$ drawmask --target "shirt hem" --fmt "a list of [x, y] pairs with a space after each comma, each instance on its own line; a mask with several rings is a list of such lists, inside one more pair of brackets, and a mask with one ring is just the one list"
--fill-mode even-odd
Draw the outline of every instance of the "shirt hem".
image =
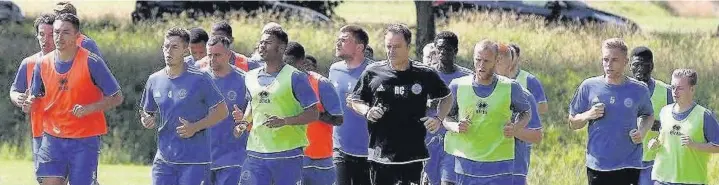
[[283, 157], [262, 157], [249, 154], [247, 154], [247, 156], [260, 159], [267, 159], [271, 160], [282, 159], [289, 159], [301, 157], [303, 157], [305, 156], [301, 154], [299, 155]]
[[367, 154], [363, 155], [359, 154], [355, 154], [351, 153], [345, 151], [340, 148], [334, 148], [336, 149], [340, 152], [347, 155], [355, 157], [367, 158], [368, 156]]
[[242, 165], [229, 165], [227, 166], [223, 166], [211, 168], [211, 170], [218, 170], [227, 168], [238, 167], [242, 168]]
[[612, 169], [602, 169], [594, 168], [587, 166], [587, 168], [597, 171], [605, 172], [614, 171], [622, 170], [627, 169], [643, 169], [643, 167], [632, 166], [616, 168]]
[[508, 173], [504, 173], [488, 175], [475, 175], [469, 174], [458, 172], [455, 173], [459, 174], [472, 177], [477, 178], [488, 178], [500, 176], [509, 175], [514, 175], [514, 174], [510, 172]]
[[423, 162], [429, 160], [429, 158], [418, 159], [409, 161], [400, 162], [396, 162], [388, 161], [390, 162], [384, 161], [379, 161], [372, 159], [368, 158], [368, 161], [370, 161], [382, 164], [389, 165], [401, 165], [414, 163], [419, 162]]

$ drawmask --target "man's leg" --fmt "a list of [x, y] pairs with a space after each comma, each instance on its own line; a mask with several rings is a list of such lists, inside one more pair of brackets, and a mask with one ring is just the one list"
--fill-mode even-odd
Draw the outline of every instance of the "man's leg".
[[454, 156], [444, 153], [444, 155], [443, 159], [440, 164], [441, 168], [440, 170], [441, 174], [442, 185], [452, 185], [456, 184], [456, 181], [457, 175], [454, 170], [455, 158]]
[[264, 161], [268, 159], [261, 159], [249, 156], [248, 156], [243, 164], [242, 173], [240, 179], [240, 184], [245, 185], [270, 185], [272, 182], [270, 170], [267, 166]]
[[67, 141], [64, 139], [55, 137], [50, 135], [44, 134], [36, 156], [38, 167], [36, 171], [36, 176], [42, 185], [64, 185], [68, 175], [69, 160], [66, 155], [65, 146]]
[[396, 170], [392, 170], [398, 172], [399, 177], [398, 180], [400, 184], [407, 185], [417, 185], [420, 183], [421, 177], [422, 167], [422, 162], [415, 162], [413, 163], [397, 165], [393, 165], [389, 168], [393, 168]]
[[333, 159], [336, 167], [337, 177], [337, 185], [370, 185], [369, 167], [369, 163], [365, 157], [358, 157], [349, 155], [342, 152], [338, 150], [335, 150]]
[[428, 181], [430, 185], [440, 185], [442, 178], [441, 166], [444, 159], [444, 151], [442, 146], [443, 144], [438, 141], [440, 137], [436, 137], [430, 141], [427, 146], [429, 152], [430, 158], [426, 162], [423, 170], [427, 177]]
[[211, 170], [212, 176], [210, 183], [211, 184], [205, 183], [205, 185], [236, 185], [240, 183], [240, 179], [242, 171], [242, 167], [228, 167], [226, 168]]
[[268, 161], [269, 168], [273, 182], [273, 185], [295, 185], [299, 183], [302, 179], [302, 169], [303, 159], [302, 155], [297, 157], [280, 159], [273, 159]]
[[151, 174], [153, 183], [153, 185], [175, 185], [179, 184], [177, 171], [176, 170], [174, 165], [168, 163], [161, 160], [156, 157], [153, 162], [153, 163]]
[[641, 173], [640, 169], [635, 169], [630, 168], [626, 169], [623, 169], [618, 171], [614, 171], [617, 177], [616, 179], [620, 179], [622, 181], [614, 184], [623, 185], [638, 185], [639, 183], [639, 178]]
[[389, 167], [390, 166], [379, 163], [371, 161], [369, 161], [370, 169], [369, 168], [369, 173], [372, 185], [393, 185], [397, 183], [397, 180], [395, 179], [396, 175], [393, 173], [397, 173], [391, 169], [389, 169]]
[[97, 173], [100, 148], [100, 140], [99, 136], [85, 138], [71, 139], [71, 144], [69, 149], [71, 150], [69, 167], [70, 171], [68, 180], [71, 185], [92, 185], [97, 184]]
[[209, 164], [193, 164], [191, 165], [176, 165], [179, 175], [179, 185], [202, 185], [204, 181], [208, 179], [209, 172], [210, 172], [209, 168]]

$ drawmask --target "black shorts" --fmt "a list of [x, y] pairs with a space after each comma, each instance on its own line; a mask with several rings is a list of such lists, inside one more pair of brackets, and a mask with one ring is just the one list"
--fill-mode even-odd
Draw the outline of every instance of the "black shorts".
[[370, 178], [373, 185], [416, 185], [420, 184], [422, 170], [423, 168], [423, 162], [417, 162], [405, 164], [383, 164], [371, 161], [370, 162]]
[[613, 171], [598, 171], [588, 168], [587, 169], [587, 177], [589, 185], [638, 185], [639, 181], [640, 173], [640, 169], [632, 169], [630, 168]]

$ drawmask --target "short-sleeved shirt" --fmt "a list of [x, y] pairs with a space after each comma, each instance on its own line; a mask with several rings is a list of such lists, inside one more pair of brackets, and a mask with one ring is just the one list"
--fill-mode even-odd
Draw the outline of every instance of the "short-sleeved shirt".
[[[120, 87], [116, 79], [111, 72], [102, 58], [91, 52], [88, 57], [88, 67], [90, 71], [90, 77], [95, 85], [101, 90], [104, 96], [111, 96], [115, 94], [120, 91]], [[45, 93], [45, 89], [43, 84], [43, 80], [40, 74], [40, 65], [36, 65], [34, 69], [31, 90], [31, 94], [36, 97], [43, 97]], [[60, 61], [57, 54], [54, 54], [55, 60], [55, 71], [59, 73], [63, 74], [68, 72], [72, 66], [74, 58], [68, 61]]]
[[[246, 58], [246, 59], [248, 70], [251, 70], [262, 67], [263, 66], [259, 61], [255, 60], [250, 60], [250, 58]], [[237, 55], [239, 55], [238, 53], [233, 51], [231, 57], [230, 55], [230, 60], [229, 60], [231, 65], [235, 66], [236, 58]]]
[[537, 103], [538, 104], [547, 103], [547, 99], [542, 85], [541, 83], [535, 75], [531, 74], [530, 73], [527, 77], [527, 87], [526, 87], [533, 96]]
[[589, 121], [588, 130], [587, 156], [586, 164], [588, 168], [599, 171], [612, 171], [627, 168], [642, 169], [642, 145], [634, 143], [629, 135], [630, 131], [637, 128], [637, 118], [641, 116], [648, 116], [654, 114], [649, 91], [645, 84], [634, 79], [628, 78], [620, 85], [608, 84], [603, 76], [598, 76], [584, 80], [577, 90], [569, 106], [569, 113], [573, 116], [588, 111], [594, 105], [598, 103], [605, 103], [604, 116], [595, 120]]
[[[438, 70], [436, 71], [439, 76], [442, 80], [445, 85], [449, 85], [452, 80], [469, 75], [474, 74], [471, 70], [460, 66], [455, 64], [455, 71], [451, 73], [445, 73]], [[427, 144], [432, 141], [432, 137], [439, 135], [442, 136], [446, 133], [446, 129], [442, 126], [437, 132], [433, 134], [428, 131], [425, 139], [425, 143]], [[430, 101], [429, 110], [428, 108], [427, 115], [430, 116], [436, 116], [437, 113], [438, 101]]]
[[[241, 166], [246, 156], [245, 150], [247, 141], [248, 133], [243, 134], [238, 138], [233, 135], [235, 124], [232, 114], [228, 114], [228, 116], [210, 129], [212, 146], [211, 150], [212, 162], [212, 169], [231, 166]], [[235, 111], [235, 106], [237, 106], [243, 114], [249, 100], [249, 94], [245, 82], [245, 74], [239, 69], [233, 67], [230, 73], [222, 77], [216, 76], [212, 70], [208, 68], [200, 69], [209, 75], [225, 99], [225, 102], [230, 112]]]
[[[295, 98], [300, 104], [304, 109], [308, 108], [316, 104], [318, 100], [315, 94], [310, 85], [309, 81], [308, 74], [300, 71], [294, 71], [291, 76], [291, 81], [292, 91]], [[280, 159], [284, 158], [302, 156], [304, 151], [301, 149], [294, 149], [286, 151], [274, 153], [262, 153], [250, 151], [247, 151], [250, 156], [266, 159]], [[258, 81], [260, 86], [264, 87], [270, 85], [275, 79], [279, 73], [279, 71], [271, 74], [266, 72], [263, 65], [259, 70], [258, 77]], [[260, 123], [253, 123], [256, 124], [262, 124]]]
[[210, 134], [207, 129], [199, 131], [189, 138], [181, 138], [175, 129], [180, 126], [179, 118], [183, 118], [191, 123], [194, 123], [206, 117], [210, 111], [224, 101], [223, 96], [209, 75], [193, 67], [185, 66], [185, 72], [174, 78], [170, 78], [164, 69], [152, 74], [147, 81], [141, 102], [144, 111], [149, 112], [154, 114], [156, 119], [158, 150], [156, 157], [167, 162], [177, 164], [210, 164], [211, 160], [211, 143]]
[[[528, 172], [529, 166], [529, 162], [531, 151], [531, 143], [525, 142], [515, 137], [515, 150], [514, 175], [526, 176]], [[525, 90], [524, 92], [530, 104], [531, 112], [532, 115], [528, 124], [526, 128], [532, 130], [541, 130], [542, 126], [537, 106], [537, 102], [534, 97], [530, 92]]]
[[[712, 145], [719, 146], [719, 124], [716, 116], [711, 110], [707, 109], [704, 113], [703, 119], [704, 123], [703, 129], [705, 140]], [[696, 106], [695, 103], [691, 108], [684, 112], [678, 113], [672, 112], [672, 117], [676, 120], [685, 120]]]
[[340, 99], [335, 89], [333, 83], [329, 79], [325, 77], [321, 77], [318, 81], [318, 85], [319, 95], [320, 99], [319, 100], [323, 107], [325, 111], [331, 115], [335, 115], [338, 116], [343, 115], [342, 106]]
[[[650, 79], [648, 83], [646, 84], [648, 87], [649, 93], [650, 91], [650, 96], [653, 95], [654, 89], [655, 91], [656, 83], [655, 79]], [[672, 94], [671, 89], [667, 87], [667, 105], [670, 104], [674, 103], [674, 100]]]
[[[456, 172], [463, 174], [469, 174], [477, 176], [488, 176], [504, 174], [510, 175], [514, 173], [513, 169], [515, 160], [510, 160], [491, 162], [480, 162], [462, 158], [457, 156], [458, 165], [462, 166], [461, 170]], [[530, 101], [529, 96], [517, 81], [512, 81], [511, 86], [511, 95], [510, 108], [514, 115], [521, 112], [530, 111], [532, 107]], [[473, 83], [473, 88], [476, 96], [485, 98], [491, 95], [495, 88], [498, 82], [496, 75], [490, 85], [484, 85], [478, 84], [475, 80]], [[449, 88], [453, 94], [456, 94], [459, 86], [456, 80], [450, 83]], [[454, 108], [458, 104], [455, 99]], [[515, 159], [518, 157], [515, 154]], [[456, 110], [452, 112], [457, 112]]]
[[390, 63], [386, 61], [374, 63], [367, 68], [354, 88], [353, 96], [365, 102], [370, 106], [379, 106], [385, 109], [383, 116], [376, 121], [368, 123], [369, 141], [368, 160], [385, 164], [404, 164], [428, 160], [429, 154], [424, 142], [425, 135], [427, 131], [423, 123], [420, 119], [426, 116], [426, 102], [431, 99], [443, 98], [450, 95], [449, 90], [435, 71], [429, 67], [419, 63], [410, 61], [409, 68], [403, 71], [397, 71], [392, 68]]
[[192, 55], [188, 56], [187, 56], [183, 58], [183, 62], [184, 61], [186, 65], [191, 66], [195, 66], [195, 63], [196, 61]]
[[92, 53], [93, 53], [100, 57], [104, 59], [102, 54], [99, 48], [94, 40], [89, 37], [85, 35], [82, 35], [83, 39], [80, 45], [79, 46], [86, 49]]
[[33, 61], [37, 63], [39, 63], [42, 59], [42, 52], [37, 52], [39, 53], [33, 54], [33, 55], [22, 60], [22, 61], [18, 68], [15, 78], [11, 86], [11, 91], [14, 92], [23, 93], [28, 89], [29, 89], [27, 81], [27, 74], [28, 70], [35, 70], [33, 69], [28, 69], [28, 63]]
[[375, 62], [366, 58], [358, 67], [350, 68], [345, 61], [342, 61], [332, 64], [329, 70], [329, 78], [334, 85], [340, 100], [341, 106], [343, 110], [343, 124], [339, 126], [335, 126], [333, 130], [333, 147], [346, 154], [354, 156], [366, 157], [369, 140], [369, 136], [367, 130], [367, 121], [364, 116], [359, 114], [346, 105], [346, 98], [352, 91], [358, 80], [369, 64]]

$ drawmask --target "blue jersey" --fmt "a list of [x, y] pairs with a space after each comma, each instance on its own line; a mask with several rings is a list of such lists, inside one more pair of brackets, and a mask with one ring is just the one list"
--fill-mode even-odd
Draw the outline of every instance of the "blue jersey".
[[[248, 133], [243, 133], [238, 139], [234, 136], [233, 132], [236, 124], [231, 113], [229, 116], [210, 128], [210, 132], [212, 145], [211, 150], [212, 163], [211, 167], [213, 169], [232, 166], [241, 166], [246, 156], [245, 150], [247, 141]], [[214, 83], [225, 98], [225, 102], [230, 112], [235, 111], [233, 106], [237, 106], [243, 114], [249, 100], [249, 94], [245, 85], [245, 74], [239, 69], [233, 67], [230, 73], [221, 77], [216, 75], [208, 68], [202, 69], [202, 71], [207, 73], [212, 79]]]
[[339, 96], [339, 100], [343, 109], [343, 124], [339, 126], [334, 127], [333, 132], [333, 147], [349, 155], [366, 157], [368, 153], [369, 139], [367, 128], [367, 121], [364, 116], [357, 113], [350, 108], [346, 106], [346, 98], [352, 91], [359, 79], [361, 74], [365, 71], [367, 65], [374, 62], [366, 58], [359, 67], [353, 68], [349, 68], [345, 62], [338, 62], [331, 65], [329, 72], [329, 79], [332, 81]]
[[634, 143], [629, 135], [630, 131], [637, 128], [637, 117], [648, 115], [653, 115], [653, 109], [648, 88], [645, 84], [636, 80], [629, 78], [623, 83], [619, 85], [608, 84], [603, 76], [588, 78], [579, 86], [569, 106], [569, 113], [573, 116], [588, 111], [594, 105], [601, 102], [605, 105], [603, 117], [589, 121], [588, 130], [587, 156], [586, 164], [588, 168], [600, 171], [609, 171], [618, 170], [626, 168], [634, 168], [638, 169], [642, 168], [642, 145]]
[[94, 40], [87, 36], [84, 36], [84, 37], [80, 45], [80, 47], [84, 48], [100, 57], [101, 58], [103, 58], [103, 56], [99, 48]]
[[19, 66], [17, 71], [16, 76], [11, 86], [11, 91], [14, 92], [24, 93], [27, 89], [29, 89], [27, 81], [27, 74], [28, 70], [34, 70], [34, 66], [33, 69], [28, 69], [28, 63], [35, 61], [37, 65], [37, 63], [41, 62], [42, 58], [42, 52], [39, 52], [35, 54], [22, 60], [21, 64]]
[[[515, 137], [515, 151], [514, 174], [517, 175], [521, 175], [526, 176], [528, 172], [530, 159], [531, 144], [523, 141]], [[541, 120], [540, 122], [539, 113], [537, 107], [537, 102], [534, 98], [535, 96], [528, 91], [525, 90], [524, 92], [530, 104], [531, 112], [532, 115], [528, 124], [526, 128], [532, 130], [538, 130], [542, 129]]]
[[[470, 70], [466, 68], [462, 67], [458, 65], [454, 65], [456, 70], [452, 73], [444, 73], [440, 71], [437, 71], [437, 73], [445, 85], [449, 86], [450, 82], [455, 79], [469, 75], [473, 74], [474, 73]], [[427, 115], [430, 116], [436, 116], [437, 112], [438, 101], [434, 100], [432, 100], [428, 103], [430, 103], [429, 108], [427, 111]], [[427, 132], [427, 136], [425, 138], [425, 143], [429, 143], [432, 137], [436, 136], [437, 135], [443, 135], [446, 133], [446, 129], [442, 126], [438, 131], [433, 134], [429, 132]]]
[[[89, 53], [87, 62], [90, 74], [90, 77], [95, 85], [101, 90], [104, 96], [111, 96], [120, 91], [120, 87], [117, 81], [107, 66], [102, 58], [93, 53]], [[45, 95], [45, 90], [42, 78], [40, 74], [40, 65], [35, 65], [32, 82], [31, 90], [31, 94], [37, 97], [41, 97]], [[62, 74], [67, 73], [72, 66], [74, 58], [68, 61], [62, 61], [59, 59], [57, 54], [54, 54], [55, 67], [55, 71]]]
[[[461, 166], [454, 169], [461, 169], [456, 173], [484, 177], [499, 175], [510, 175], [514, 173], [514, 160], [509, 160], [493, 162], [482, 162], [474, 161], [467, 159], [459, 157], [456, 158], [459, 163], [455, 164]], [[521, 112], [528, 111], [532, 108], [530, 103], [529, 94], [527, 94], [518, 82], [512, 80], [511, 89], [511, 101], [510, 108], [515, 114]], [[498, 80], [495, 75], [493, 82], [489, 85], [483, 85], [473, 82], [473, 87], [475, 94], [479, 97], [487, 97], [492, 94], [497, 84]], [[450, 83], [449, 88], [453, 94], [457, 94], [458, 85], [456, 81]], [[455, 99], [454, 105], [455, 109], [457, 104]], [[516, 154], [514, 159], [517, 159]]]
[[527, 83], [527, 88], [534, 98], [536, 100], [537, 104], [546, 103], [547, 103], [547, 99], [542, 85], [540, 81], [537, 78], [537, 77], [532, 74], [529, 74], [526, 79]]
[[157, 157], [160, 159], [170, 163], [181, 164], [210, 164], [211, 160], [211, 144], [210, 135], [207, 130], [198, 131], [195, 135], [189, 138], [182, 138], [176, 133], [176, 128], [182, 125], [179, 121], [180, 117], [192, 123], [196, 122], [206, 117], [211, 109], [223, 102], [224, 98], [208, 74], [204, 73], [193, 67], [185, 66], [186, 71], [174, 78], [170, 78], [167, 74], [165, 69], [159, 71], [153, 74], [148, 78], [141, 103], [145, 112], [154, 113], [157, 120], [156, 123], [158, 135], [158, 148]]

